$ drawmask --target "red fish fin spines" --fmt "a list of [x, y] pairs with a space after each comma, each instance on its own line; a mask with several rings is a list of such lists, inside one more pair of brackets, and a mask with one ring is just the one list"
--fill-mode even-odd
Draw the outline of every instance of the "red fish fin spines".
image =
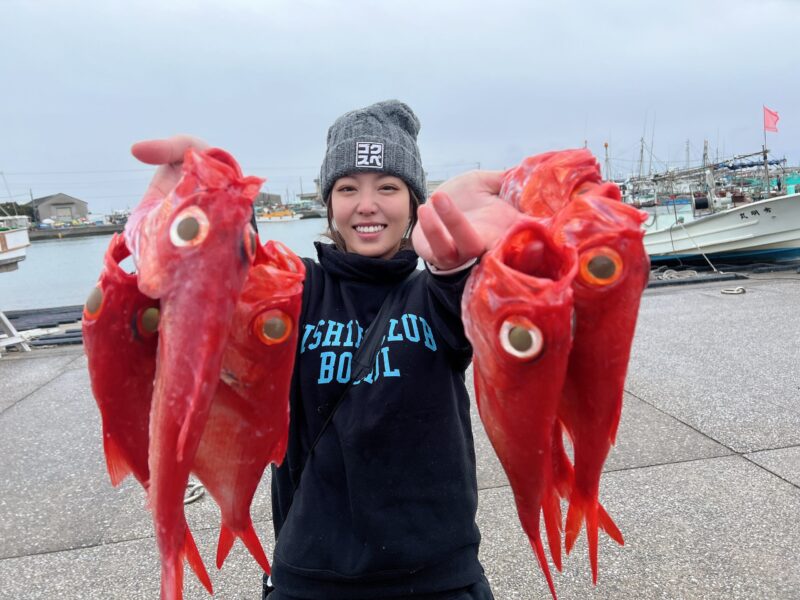
[[249, 522], [245, 529], [234, 532], [223, 523], [221, 526], [216, 559], [217, 568], [221, 569], [223, 564], [230, 552], [236, 537], [240, 538], [253, 557], [262, 569], [267, 575], [271, 575], [271, 568], [262, 545], [254, 529], [252, 522]]
[[200, 555], [194, 539], [187, 525], [186, 528], [186, 533], [183, 551], [188, 563], [197, 577], [209, 594], [213, 595], [213, 587], [208, 573]]
[[127, 461], [119, 447], [111, 435], [104, 433], [103, 438], [107, 470], [109, 474], [112, 486], [117, 487], [132, 471]]
[[620, 545], [624, 545], [624, 539], [619, 529], [602, 505], [598, 503], [597, 509], [598, 513], [598, 524], [614, 541]]

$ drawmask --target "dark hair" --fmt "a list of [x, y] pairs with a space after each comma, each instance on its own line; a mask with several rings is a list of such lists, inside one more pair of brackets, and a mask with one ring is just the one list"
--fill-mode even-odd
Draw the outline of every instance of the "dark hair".
[[[332, 192], [326, 200], [326, 207], [327, 229], [321, 236], [330, 239], [339, 250], [343, 252], [347, 252], [345, 241], [341, 235], [333, 226], [332, 203]], [[418, 220], [417, 213], [420, 202], [409, 185], [408, 187], [410, 202], [410, 218], [409, 225], [401, 241], [400, 250], [412, 248], [410, 235]]]

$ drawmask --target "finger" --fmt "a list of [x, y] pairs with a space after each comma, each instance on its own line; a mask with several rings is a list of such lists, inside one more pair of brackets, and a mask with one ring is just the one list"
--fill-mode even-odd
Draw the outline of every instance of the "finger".
[[200, 150], [206, 149], [210, 146], [204, 141], [189, 135], [179, 135], [164, 139], [148, 140], [135, 143], [131, 149], [132, 154], [139, 160], [147, 164], [162, 165], [181, 162], [185, 153], [188, 148], [194, 148]]
[[418, 212], [418, 222], [426, 239], [430, 252], [430, 256], [421, 256], [427, 261], [441, 268], [447, 269], [458, 264], [458, 250], [434, 208], [422, 205]]
[[465, 261], [480, 255], [484, 249], [484, 243], [480, 235], [467, 218], [454, 204], [447, 194], [440, 192], [434, 194], [430, 200], [443, 225], [447, 230], [461, 262]]

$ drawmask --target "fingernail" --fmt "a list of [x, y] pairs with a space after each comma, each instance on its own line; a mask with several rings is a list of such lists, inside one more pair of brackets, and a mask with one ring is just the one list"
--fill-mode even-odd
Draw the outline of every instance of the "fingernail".
[[437, 211], [441, 213], [445, 213], [449, 212], [452, 206], [452, 202], [447, 195], [441, 195], [437, 197], [435, 203]]

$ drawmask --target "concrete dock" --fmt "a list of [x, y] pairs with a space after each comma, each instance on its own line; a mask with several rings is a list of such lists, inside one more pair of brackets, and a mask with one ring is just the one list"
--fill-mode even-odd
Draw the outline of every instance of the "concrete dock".
[[[800, 280], [793, 274], [755, 276], [747, 280], [647, 290], [643, 299], [626, 388], [625, 404], [616, 447], [607, 461], [601, 489], [601, 501], [626, 537], [622, 548], [601, 533], [599, 585], [592, 587], [584, 534], [554, 580], [560, 599], [800, 599], [800, 317]], [[159, 561], [151, 523], [139, 485], [130, 479], [114, 490], [108, 481], [102, 451], [99, 415], [91, 395], [82, 347], [4, 355], [0, 366], [0, 599], [156, 599], [159, 592]], [[549, 598], [549, 591], [516, 517], [511, 491], [475, 414], [480, 503], [478, 520], [483, 536], [481, 556], [497, 600]], [[213, 568], [219, 516], [213, 501], [206, 497], [186, 507], [187, 516], [214, 582], [217, 599], [260, 599], [260, 570], [238, 541], [222, 571]], [[263, 482], [252, 508], [255, 526], [270, 553], [273, 545], [267, 480]], [[191, 572], [186, 571], [185, 598], [200, 599], [209, 597]], [[723, 293], [741, 285], [745, 293]]]

